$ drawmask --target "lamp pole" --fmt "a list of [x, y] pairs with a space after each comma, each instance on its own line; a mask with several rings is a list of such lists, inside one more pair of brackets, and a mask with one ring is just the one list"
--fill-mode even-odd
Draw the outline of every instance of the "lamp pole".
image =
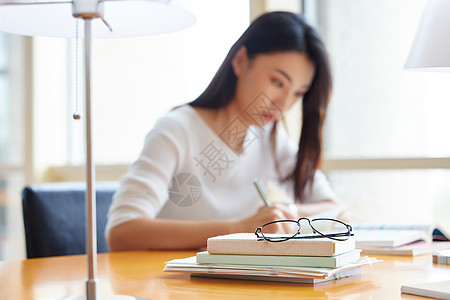
[[91, 84], [92, 64], [91, 66], [92, 48], [92, 34], [91, 23], [93, 18], [102, 18], [103, 14], [103, 4], [96, 0], [74, 0], [72, 3], [72, 13], [75, 18], [80, 18], [84, 20], [84, 50], [85, 72], [85, 124], [86, 158], [86, 184], [85, 205], [87, 222], [86, 231], [86, 246], [88, 277], [86, 280], [86, 300], [94, 300], [98, 299], [97, 278], [97, 232], [96, 209], [95, 169], [95, 165], [93, 155], [93, 137], [92, 114], [92, 106], [91, 99], [92, 95]]
[[93, 131], [92, 127], [91, 82], [91, 54], [92, 50], [91, 25], [91, 19], [84, 19], [85, 29], [85, 76], [86, 80], [85, 95], [86, 103], [85, 107], [86, 113], [86, 180], [87, 187], [86, 192], [86, 216], [88, 219], [88, 226], [86, 227], [87, 251], [88, 277], [86, 283], [86, 290], [87, 300], [94, 300], [98, 298], [97, 283], [97, 243], [96, 204], [95, 173], [95, 168], [93, 156], [93, 150], [92, 137]]

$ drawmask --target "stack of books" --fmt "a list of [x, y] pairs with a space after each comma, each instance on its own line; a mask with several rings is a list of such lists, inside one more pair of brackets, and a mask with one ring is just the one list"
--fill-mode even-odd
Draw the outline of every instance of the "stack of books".
[[208, 238], [207, 251], [200, 252], [195, 256], [183, 259], [176, 259], [166, 263], [164, 271], [186, 272], [194, 276], [203, 276], [219, 278], [244, 279], [303, 283], [312, 284], [360, 275], [362, 265], [370, 264], [377, 261], [375, 258], [361, 257], [360, 250], [355, 249], [355, 242], [353, 238], [343, 241], [336, 241], [328, 238], [310, 239], [293, 239], [282, 242], [271, 242], [258, 240], [253, 233], [239, 233]]

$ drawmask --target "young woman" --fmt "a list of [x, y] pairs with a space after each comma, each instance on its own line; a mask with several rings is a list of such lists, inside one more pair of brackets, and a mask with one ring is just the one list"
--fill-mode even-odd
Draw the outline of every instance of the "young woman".
[[[318, 169], [322, 148], [321, 133], [332, 84], [328, 58], [324, 46], [316, 32], [298, 15], [286, 12], [267, 13], [255, 20], [233, 46], [207, 89], [193, 102], [176, 108], [160, 119], [147, 136], [142, 153], [123, 178], [110, 208], [106, 231], [110, 250], [145, 249], [195, 249], [206, 245], [207, 237], [238, 232], [254, 232], [256, 228], [268, 222], [280, 219], [290, 219], [322, 212], [340, 205], [324, 176]], [[287, 194], [295, 203], [294, 210], [290, 210], [284, 205], [265, 206], [253, 184], [255, 177], [271, 183]], [[290, 141], [286, 133], [278, 123], [283, 119], [283, 113], [298, 101], [302, 101], [302, 128], [298, 147]]]

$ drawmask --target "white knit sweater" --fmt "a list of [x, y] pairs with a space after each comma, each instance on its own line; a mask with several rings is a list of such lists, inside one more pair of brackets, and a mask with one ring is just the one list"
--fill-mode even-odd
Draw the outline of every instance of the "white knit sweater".
[[[250, 126], [245, 139], [243, 152], [237, 155], [204, 121], [191, 106], [186, 105], [174, 109], [159, 120], [147, 136], [144, 147], [137, 161], [132, 164], [121, 180], [120, 186], [114, 197], [108, 215], [107, 233], [113, 227], [130, 220], [138, 218], [158, 218], [182, 220], [211, 220], [247, 217], [255, 213], [263, 204], [252, 182], [255, 176], [272, 185], [276, 185], [292, 198], [292, 187], [287, 184], [279, 184], [279, 178], [289, 173], [294, 167], [297, 148], [289, 139], [285, 131], [281, 129], [278, 130], [276, 154], [281, 174], [277, 173], [270, 144], [270, 134], [272, 123], [262, 127]], [[306, 192], [304, 202], [308, 203], [328, 199], [337, 199], [322, 172], [316, 171], [313, 187]]]

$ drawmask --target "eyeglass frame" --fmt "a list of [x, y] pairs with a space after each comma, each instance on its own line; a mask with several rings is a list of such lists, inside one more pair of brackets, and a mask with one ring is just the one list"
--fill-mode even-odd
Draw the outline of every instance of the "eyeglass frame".
[[[287, 241], [293, 239], [308, 239], [323, 238], [327, 238], [338, 241], [343, 241], [348, 240], [351, 236], [355, 236], [352, 232], [352, 226], [342, 221], [336, 219], [328, 218], [316, 218], [311, 220], [307, 217], [303, 217], [296, 220], [278, 220], [267, 223], [259, 227], [254, 231], [258, 241], [279, 242]], [[263, 227], [273, 224], [283, 222], [292, 222], [297, 224], [298, 229], [296, 233], [289, 237], [276, 237], [274, 238], [266, 237], [262, 231]], [[315, 221], [331, 221], [339, 223], [343, 225], [347, 228], [347, 232], [325, 234], [322, 233], [312, 226], [311, 222]], [[309, 225], [313, 231], [313, 233], [316, 233], [320, 235], [304, 236], [300, 236], [301, 227], [300, 222], [302, 220], [307, 220]], [[340, 236], [345, 236], [345, 239], [339, 239]]]

